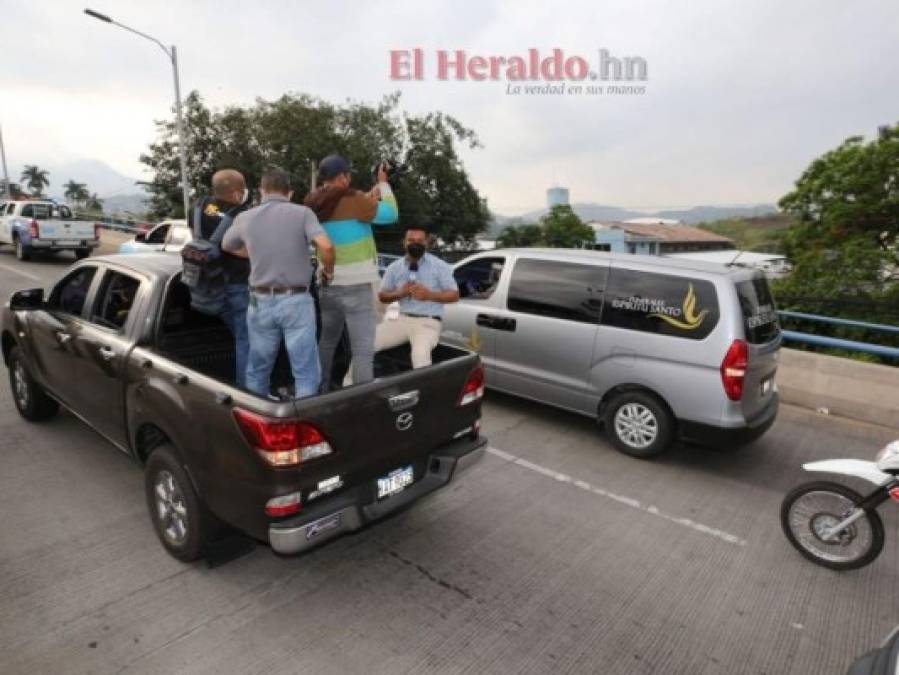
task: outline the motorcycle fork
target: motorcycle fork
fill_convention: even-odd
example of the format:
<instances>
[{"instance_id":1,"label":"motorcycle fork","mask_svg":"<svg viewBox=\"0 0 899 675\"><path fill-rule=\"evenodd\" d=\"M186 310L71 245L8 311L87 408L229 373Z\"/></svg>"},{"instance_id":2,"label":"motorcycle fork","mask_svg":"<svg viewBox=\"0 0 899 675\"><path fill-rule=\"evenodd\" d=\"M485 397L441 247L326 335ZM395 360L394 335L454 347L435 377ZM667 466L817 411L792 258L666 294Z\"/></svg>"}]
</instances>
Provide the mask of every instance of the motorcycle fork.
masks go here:
<instances>
[{"instance_id":1,"label":"motorcycle fork","mask_svg":"<svg viewBox=\"0 0 899 675\"><path fill-rule=\"evenodd\" d=\"M874 491L863 497L861 501L856 505L848 516L825 532L823 534L825 540L834 537L864 515L867 510L874 510L885 501L890 498L890 490L899 486L899 478L894 478L883 485L877 487Z\"/></svg>"}]
</instances>

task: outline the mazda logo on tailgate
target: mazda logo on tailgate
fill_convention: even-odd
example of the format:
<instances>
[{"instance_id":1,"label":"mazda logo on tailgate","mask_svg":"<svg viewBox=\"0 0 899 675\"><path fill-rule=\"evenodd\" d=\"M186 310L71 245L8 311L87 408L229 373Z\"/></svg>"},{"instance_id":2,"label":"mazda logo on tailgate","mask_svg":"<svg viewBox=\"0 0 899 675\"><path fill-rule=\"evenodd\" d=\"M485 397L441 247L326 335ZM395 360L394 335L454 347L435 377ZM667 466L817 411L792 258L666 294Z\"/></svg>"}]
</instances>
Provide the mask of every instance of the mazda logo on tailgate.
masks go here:
<instances>
[{"instance_id":1,"label":"mazda logo on tailgate","mask_svg":"<svg viewBox=\"0 0 899 675\"><path fill-rule=\"evenodd\" d=\"M396 428L400 431L407 431L412 427L413 423L413 414L410 412L406 412L397 416L396 421Z\"/></svg>"}]
</instances>

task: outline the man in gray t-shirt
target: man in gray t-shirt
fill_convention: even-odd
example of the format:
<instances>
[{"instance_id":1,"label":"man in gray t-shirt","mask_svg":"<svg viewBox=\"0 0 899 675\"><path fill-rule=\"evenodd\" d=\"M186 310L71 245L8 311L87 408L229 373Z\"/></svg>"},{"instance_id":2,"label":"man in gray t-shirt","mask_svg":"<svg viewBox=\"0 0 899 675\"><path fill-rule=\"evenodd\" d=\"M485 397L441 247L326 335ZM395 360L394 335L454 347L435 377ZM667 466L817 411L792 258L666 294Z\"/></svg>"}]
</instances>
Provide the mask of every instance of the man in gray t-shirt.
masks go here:
<instances>
[{"instance_id":1,"label":"man in gray t-shirt","mask_svg":"<svg viewBox=\"0 0 899 675\"><path fill-rule=\"evenodd\" d=\"M320 382L320 369L316 338L316 321L314 304L309 292L312 274L309 243L316 245L325 281L333 275L335 255L331 241L310 209L289 201L291 193L289 175L280 168L270 168L263 174L260 188L263 198L259 206L239 215L227 232L222 243L223 251L250 258L250 301L247 315L250 349L246 378L247 389L264 396L269 394L271 374L282 340L285 344L294 378L297 398L317 393Z\"/></svg>"}]
</instances>

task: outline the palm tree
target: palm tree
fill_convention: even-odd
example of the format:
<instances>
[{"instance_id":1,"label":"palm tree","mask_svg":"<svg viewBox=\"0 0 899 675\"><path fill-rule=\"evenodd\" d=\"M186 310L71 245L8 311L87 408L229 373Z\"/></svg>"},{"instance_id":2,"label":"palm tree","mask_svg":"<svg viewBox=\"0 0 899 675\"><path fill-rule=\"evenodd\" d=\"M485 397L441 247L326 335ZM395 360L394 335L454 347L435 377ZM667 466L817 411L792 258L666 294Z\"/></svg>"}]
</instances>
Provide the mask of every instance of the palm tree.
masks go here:
<instances>
[{"instance_id":1,"label":"palm tree","mask_svg":"<svg viewBox=\"0 0 899 675\"><path fill-rule=\"evenodd\" d=\"M92 193L84 197L85 201L85 209L89 212L95 214L101 214L103 211L103 201L98 197L97 193Z\"/></svg>"},{"instance_id":2,"label":"palm tree","mask_svg":"<svg viewBox=\"0 0 899 675\"><path fill-rule=\"evenodd\" d=\"M40 169L37 165L26 165L21 175L21 179L28 187L32 191L32 196L41 197L43 188L50 184L48 171Z\"/></svg>"},{"instance_id":3,"label":"palm tree","mask_svg":"<svg viewBox=\"0 0 899 675\"><path fill-rule=\"evenodd\" d=\"M77 182L71 179L62 186L65 188L64 195L67 199L76 204L80 201L88 198L89 194L86 188L86 184Z\"/></svg>"}]
</instances>

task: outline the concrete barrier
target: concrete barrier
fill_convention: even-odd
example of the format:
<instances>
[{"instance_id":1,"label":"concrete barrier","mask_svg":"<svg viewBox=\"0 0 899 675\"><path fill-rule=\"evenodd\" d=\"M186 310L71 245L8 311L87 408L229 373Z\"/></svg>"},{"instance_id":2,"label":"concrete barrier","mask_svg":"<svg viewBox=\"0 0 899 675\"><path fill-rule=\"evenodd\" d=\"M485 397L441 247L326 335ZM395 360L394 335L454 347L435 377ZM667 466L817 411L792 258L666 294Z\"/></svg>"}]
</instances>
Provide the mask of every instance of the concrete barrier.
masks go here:
<instances>
[{"instance_id":1,"label":"concrete barrier","mask_svg":"<svg viewBox=\"0 0 899 675\"><path fill-rule=\"evenodd\" d=\"M899 368L862 362L844 358L790 349L781 349L777 379L781 397L784 402L812 409L826 408L831 414L887 426L899 430Z\"/></svg>"}]
</instances>

